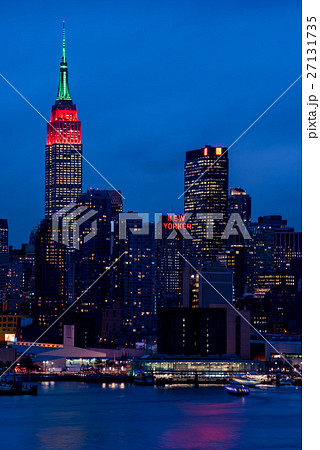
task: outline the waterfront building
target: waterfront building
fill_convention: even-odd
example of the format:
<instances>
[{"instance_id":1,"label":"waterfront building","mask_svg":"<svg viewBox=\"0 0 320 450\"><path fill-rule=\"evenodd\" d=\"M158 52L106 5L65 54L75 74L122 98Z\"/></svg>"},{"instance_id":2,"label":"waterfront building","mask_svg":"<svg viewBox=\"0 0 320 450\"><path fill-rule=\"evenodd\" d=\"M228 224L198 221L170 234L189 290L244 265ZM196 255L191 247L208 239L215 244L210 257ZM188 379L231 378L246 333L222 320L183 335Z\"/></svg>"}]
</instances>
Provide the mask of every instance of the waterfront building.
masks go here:
<instances>
[{"instance_id":1,"label":"waterfront building","mask_svg":"<svg viewBox=\"0 0 320 450\"><path fill-rule=\"evenodd\" d=\"M243 359L250 359L250 326L233 308L226 304L211 304L207 307L193 308L158 308L158 333L157 352L169 355L199 355L203 356L216 355L236 355ZM242 315L249 320L250 316L247 312L241 311Z\"/></svg>"},{"instance_id":2,"label":"waterfront building","mask_svg":"<svg viewBox=\"0 0 320 450\"><path fill-rule=\"evenodd\" d=\"M190 219L192 240L183 240L186 247L186 255L194 261L199 266L203 265L206 261L210 262L215 261L216 255L226 247L226 240L221 238L227 224L228 202L228 175L229 173L227 148L206 146L200 149L187 152L185 164L184 199L184 212L192 214ZM221 214L221 219L206 218L197 218L196 214ZM212 238L207 237L208 228L212 229Z\"/></svg>"},{"instance_id":3,"label":"waterfront building","mask_svg":"<svg viewBox=\"0 0 320 450\"><path fill-rule=\"evenodd\" d=\"M302 338L301 334L266 334L264 340L261 336L255 335L251 337L252 358L256 360L266 361L270 363L272 372L274 370L279 371L286 367L291 370L293 366L297 370L301 371L302 355ZM287 360L292 365L288 368Z\"/></svg>"},{"instance_id":4,"label":"waterfront building","mask_svg":"<svg viewBox=\"0 0 320 450\"><path fill-rule=\"evenodd\" d=\"M224 354L233 355L246 359L250 357L250 326L243 317L250 321L250 312L241 310L242 318L233 306L233 275L231 270L217 262L202 266L199 273L190 268L185 267L184 276L183 308L158 308L158 352L173 355L181 354L186 355L195 355L199 354L203 356Z\"/></svg>"},{"instance_id":5,"label":"waterfront building","mask_svg":"<svg viewBox=\"0 0 320 450\"><path fill-rule=\"evenodd\" d=\"M224 358L219 359L207 357L206 358L196 357L170 357L162 355L155 355L150 357L137 358L127 364L127 373L131 375L139 371L150 373L151 372L159 376L180 378L182 379L189 378L196 375L217 378L230 376L241 373L245 374L249 372L264 372L266 364L262 361L241 360Z\"/></svg>"}]
</instances>

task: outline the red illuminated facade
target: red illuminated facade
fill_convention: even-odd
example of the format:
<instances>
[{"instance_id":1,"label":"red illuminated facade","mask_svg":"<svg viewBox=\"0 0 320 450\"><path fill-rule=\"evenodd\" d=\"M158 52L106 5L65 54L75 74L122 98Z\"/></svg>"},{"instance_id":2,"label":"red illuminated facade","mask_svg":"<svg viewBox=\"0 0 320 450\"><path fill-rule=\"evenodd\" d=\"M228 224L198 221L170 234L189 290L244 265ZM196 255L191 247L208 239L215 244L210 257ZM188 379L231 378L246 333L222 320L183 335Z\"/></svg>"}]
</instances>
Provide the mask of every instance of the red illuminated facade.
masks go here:
<instances>
[{"instance_id":1,"label":"red illuminated facade","mask_svg":"<svg viewBox=\"0 0 320 450\"><path fill-rule=\"evenodd\" d=\"M60 144L81 144L81 123L78 119L76 105L64 105L59 103L52 106L50 123L47 124L47 145Z\"/></svg>"}]
</instances>

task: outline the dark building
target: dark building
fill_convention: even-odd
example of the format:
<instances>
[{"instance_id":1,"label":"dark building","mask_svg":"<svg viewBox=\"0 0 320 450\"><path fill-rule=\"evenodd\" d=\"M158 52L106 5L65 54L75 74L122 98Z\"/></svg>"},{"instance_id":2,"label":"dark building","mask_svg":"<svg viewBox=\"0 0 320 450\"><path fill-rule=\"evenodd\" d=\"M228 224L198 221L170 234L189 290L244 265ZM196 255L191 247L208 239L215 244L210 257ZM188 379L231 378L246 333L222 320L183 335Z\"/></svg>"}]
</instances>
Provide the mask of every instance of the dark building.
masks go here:
<instances>
[{"instance_id":1,"label":"dark building","mask_svg":"<svg viewBox=\"0 0 320 450\"><path fill-rule=\"evenodd\" d=\"M33 309L33 314L36 324L42 327L47 327L63 312L67 305L67 267L66 263L67 253L67 247L60 243L53 241L52 236L52 224L50 219L44 219L39 226L36 236L35 253L35 299ZM59 327L59 334L63 332L61 324Z\"/></svg>"},{"instance_id":2,"label":"dark building","mask_svg":"<svg viewBox=\"0 0 320 450\"><path fill-rule=\"evenodd\" d=\"M65 29L63 23L63 48L62 57L60 65L60 73L58 93L55 103L52 107L50 121L47 125L47 144L45 150L45 217L50 219L53 214L70 203L75 202L82 191L82 155L81 132L81 123L77 117L77 109L71 98L69 89L68 78L68 70L65 51Z\"/></svg>"},{"instance_id":3,"label":"dark building","mask_svg":"<svg viewBox=\"0 0 320 450\"><path fill-rule=\"evenodd\" d=\"M22 244L21 249L19 250L10 248L10 252L9 256L6 285L3 291L3 309L14 312L21 312L25 314L31 314L31 307L34 297L34 273L35 253L34 246L29 244Z\"/></svg>"},{"instance_id":4,"label":"dark building","mask_svg":"<svg viewBox=\"0 0 320 450\"><path fill-rule=\"evenodd\" d=\"M7 282L8 268L9 264L9 260L8 231L8 224L7 219L0 219L0 303L5 297L5 293ZM4 309L3 308L2 303L0 306L0 310Z\"/></svg>"},{"instance_id":5,"label":"dark building","mask_svg":"<svg viewBox=\"0 0 320 450\"><path fill-rule=\"evenodd\" d=\"M170 355L194 355L209 356L236 355L243 359L250 359L250 327L230 306L221 304L212 307L198 308L160 308L158 311L158 353ZM247 312L243 313L249 317Z\"/></svg>"},{"instance_id":6,"label":"dark building","mask_svg":"<svg viewBox=\"0 0 320 450\"><path fill-rule=\"evenodd\" d=\"M118 301L114 301L109 303L102 309L102 331L101 335L102 339L108 347L116 347L121 339L123 334L123 302Z\"/></svg>"},{"instance_id":7,"label":"dark building","mask_svg":"<svg viewBox=\"0 0 320 450\"><path fill-rule=\"evenodd\" d=\"M236 355L244 359L250 358L250 327L246 320L250 320L250 312L241 310L242 318L233 305L233 276L232 271L219 263L205 264L199 273L186 266L184 271L183 308L158 308L158 352L173 355L199 355L203 356L216 355Z\"/></svg>"},{"instance_id":8,"label":"dark building","mask_svg":"<svg viewBox=\"0 0 320 450\"><path fill-rule=\"evenodd\" d=\"M198 150L190 151L186 153L185 169L184 198L184 207L185 213L192 213L191 219L190 217L192 240L184 240L187 247L187 255L194 260L197 265L201 265L206 261L211 262L215 260L216 255L224 249L226 245L225 239L222 239L222 235L225 229L227 223L228 203L228 157L227 148L207 146ZM195 216L198 214L222 214L222 218L218 219L207 218L207 224L204 216L201 218ZM208 229L212 229L212 237L208 238L207 233Z\"/></svg>"},{"instance_id":9,"label":"dark building","mask_svg":"<svg viewBox=\"0 0 320 450\"><path fill-rule=\"evenodd\" d=\"M1 303L0 308L0 312L3 308L3 302L6 296L7 277L8 273L9 265L9 255L7 254L0 254L0 301Z\"/></svg>"},{"instance_id":10,"label":"dark building","mask_svg":"<svg viewBox=\"0 0 320 450\"><path fill-rule=\"evenodd\" d=\"M243 297L236 299L235 304L236 308L241 311L245 310L250 312L250 322L258 332L262 334L266 334L268 330L267 325L267 319L266 314L264 310L264 306L263 299L256 297L251 294L244 294Z\"/></svg>"},{"instance_id":11,"label":"dark building","mask_svg":"<svg viewBox=\"0 0 320 450\"><path fill-rule=\"evenodd\" d=\"M192 269L184 269L183 306L194 308L209 307L215 304L224 304L233 303L233 275L231 270L223 265L219 262L215 262L211 264L207 264L200 269L199 274Z\"/></svg>"},{"instance_id":12,"label":"dark building","mask_svg":"<svg viewBox=\"0 0 320 450\"><path fill-rule=\"evenodd\" d=\"M155 332L156 326L156 244L154 223L149 223L149 229L147 234L141 234L142 221L136 214L137 218L131 218L126 221L127 232L126 239L119 239L119 221L115 221L115 255L123 255L114 268L116 300L123 301L124 332L128 339L132 342L150 335Z\"/></svg>"},{"instance_id":13,"label":"dark building","mask_svg":"<svg viewBox=\"0 0 320 450\"><path fill-rule=\"evenodd\" d=\"M275 231L275 239L274 262L276 268L283 268L290 265L291 262L302 257L302 232L288 231L284 229Z\"/></svg>"},{"instance_id":14,"label":"dark building","mask_svg":"<svg viewBox=\"0 0 320 450\"><path fill-rule=\"evenodd\" d=\"M113 214L117 214L122 208L122 199L120 193L114 191L89 189L86 193L81 194L78 199L78 207L86 207L87 209L95 211L95 215L89 220L82 225L79 249L73 253L72 258L74 266L75 280L75 298L78 298L111 264L111 233ZM79 341L78 335L87 333L86 341L93 345L97 339L101 338L102 320L102 311L105 305L113 302L115 296L113 286L113 271L108 271L99 281L91 287L89 291L82 296L75 306L76 338ZM91 232L94 227L97 233L86 242L84 242L85 237ZM89 330L84 329L86 321L90 325ZM81 326L77 323L81 316ZM94 329L94 335L91 334Z\"/></svg>"},{"instance_id":15,"label":"dark building","mask_svg":"<svg viewBox=\"0 0 320 450\"><path fill-rule=\"evenodd\" d=\"M223 265L228 268L232 270L233 274L233 296L235 300L242 297L245 291L246 281L246 269L245 250L245 246L241 244L235 244L230 246L230 249L224 251L224 252L217 256L218 261Z\"/></svg>"},{"instance_id":16,"label":"dark building","mask_svg":"<svg viewBox=\"0 0 320 450\"><path fill-rule=\"evenodd\" d=\"M263 308L265 312L267 320L267 328L269 333L300 333L301 327L301 278L291 271L278 270L273 272L267 272L259 276L260 288L256 294L263 300Z\"/></svg>"},{"instance_id":17,"label":"dark building","mask_svg":"<svg viewBox=\"0 0 320 450\"><path fill-rule=\"evenodd\" d=\"M244 223L251 222L251 198L249 194L247 194L245 190L240 188L230 188L230 193L228 197L228 216L233 213L239 213Z\"/></svg>"},{"instance_id":18,"label":"dark building","mask_svg":"<svg viewBox=\"0 0 320 450\"><path fill-rule=\"evenodd\" d=\"M183 235L178 231L175 232L173 227L174 223L173 219L166 215L161 217L161 220L156 224L159 238L156 241L156 270L157 268L156 281L157 307L178 307L182 305L182 288L183 258L180 256L183 251Z\"/></svg>"},{"instance_id":19,"label":"dark building","mask_svg":"<svg viewBox=\"0 0 320 450\"><path fill-rule=\"evenodd\" d=\"M293 231L292 228L287 227L287 221L278 215L274 215L270 216L264 216L259 218L257 223L251 223L248 227L251 239L245 241L246 251L246 265L247 283L250 290L253 294L259 287L259 276L266 271L273 271L275 267L275 235L277 232L288 231Z\"/></svg>"},{"instance_id":20,"label":"dark building","mask_svg":"<svg viewBox=\"0 0 320 450\"><path fill-rule=\"evenodd\" d=\"M0 254L8 254L9 250L8 241L8 224L7 219L0 219Z\"/></svg>"}]
</instances>

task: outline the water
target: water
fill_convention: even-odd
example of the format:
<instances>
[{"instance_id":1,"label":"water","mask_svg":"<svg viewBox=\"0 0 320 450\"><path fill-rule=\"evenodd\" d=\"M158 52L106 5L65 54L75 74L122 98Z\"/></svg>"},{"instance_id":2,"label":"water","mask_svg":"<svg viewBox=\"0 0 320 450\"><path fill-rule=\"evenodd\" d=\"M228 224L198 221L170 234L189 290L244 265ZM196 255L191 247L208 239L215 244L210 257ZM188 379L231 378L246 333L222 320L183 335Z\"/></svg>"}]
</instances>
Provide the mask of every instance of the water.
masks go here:
<instances>
[{"instance_id":1,"label":"water","mask_svg":"<svg viewBox=\"0 0 320 450\"><path fill-rule=\"evenodd\" d=\"M241 398L230 396L219 386L184 386L163 388L117 384L91 384L67 382L48 382L39 384L38 396L0 397L0 412L1 448L20 449L128 449L132 450L171 449L301 449L301 388L289 387L259 387L252 389L249 397Z\"/></svg>"}]
</instances>

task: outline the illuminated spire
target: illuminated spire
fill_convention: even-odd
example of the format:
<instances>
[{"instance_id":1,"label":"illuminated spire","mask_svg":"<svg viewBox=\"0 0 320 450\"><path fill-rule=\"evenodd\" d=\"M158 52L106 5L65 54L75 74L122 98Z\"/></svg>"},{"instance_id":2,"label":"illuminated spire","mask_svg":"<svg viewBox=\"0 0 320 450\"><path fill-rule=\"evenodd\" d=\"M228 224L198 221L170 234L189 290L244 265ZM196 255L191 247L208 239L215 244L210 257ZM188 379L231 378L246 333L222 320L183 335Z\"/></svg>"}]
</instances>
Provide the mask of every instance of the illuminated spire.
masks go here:
<instances>
[{"instance_id":1,"label":"illuminated spire","mask_svg":"<svg viewBox=\"0 0 320 450\"><path fill-rule=\"evenodd\" d=\"M69 102L72 101L71 99L68 82L68 71L65 50L65 23L63 20L63 38L62 57L60 65L60 69L59 84L58 94L56 99L56 103L67 101Z\"/></svg>"}]
</instances>

